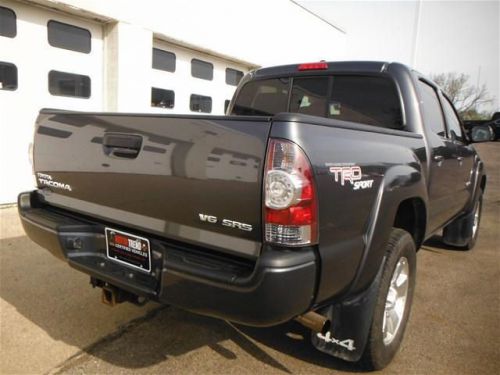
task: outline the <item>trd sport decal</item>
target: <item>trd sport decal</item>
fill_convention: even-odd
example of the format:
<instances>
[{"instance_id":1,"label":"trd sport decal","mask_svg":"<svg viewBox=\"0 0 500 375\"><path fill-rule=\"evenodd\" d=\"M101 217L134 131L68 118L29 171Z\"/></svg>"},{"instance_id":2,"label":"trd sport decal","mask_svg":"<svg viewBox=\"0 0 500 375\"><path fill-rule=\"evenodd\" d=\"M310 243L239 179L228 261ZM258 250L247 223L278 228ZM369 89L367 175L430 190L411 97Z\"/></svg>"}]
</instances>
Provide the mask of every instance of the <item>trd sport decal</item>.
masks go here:
<instances>
[{"instance_id":1,"label":"trd sport decal","mask_svg":"<svg viewBox=\"0 0 500 375\"><path fill-rule=\"evenodd\" d=\"M362 180L363 175L361 167L351 164L335 164L327 163L326 165L329 169L329 171L334 177L335 182L339 183L340 181L341 186L345 186L346 184L350 184L353 190L359 190L372 188L374 180L372 179Z\"/></svg>"}]
</instances>

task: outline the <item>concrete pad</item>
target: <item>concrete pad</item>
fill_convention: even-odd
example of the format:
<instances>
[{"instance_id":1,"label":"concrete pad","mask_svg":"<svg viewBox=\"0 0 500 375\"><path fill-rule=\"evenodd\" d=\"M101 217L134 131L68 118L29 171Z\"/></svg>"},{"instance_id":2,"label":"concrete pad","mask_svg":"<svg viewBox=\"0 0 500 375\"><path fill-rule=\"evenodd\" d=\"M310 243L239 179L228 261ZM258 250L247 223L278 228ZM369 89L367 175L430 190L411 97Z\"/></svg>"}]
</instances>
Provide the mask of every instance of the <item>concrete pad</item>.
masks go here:
<instances>
[{"instance_id":1,"label":"concrete pad","mask_svg":"<svg viewBox=\"0 0 500 375\"><path fill-rule=\"evenodd\" d=\"M7 205L5 206L0 206L0 239L5 239L17 237L24 236L25 234L20 221L17 211L17 206L13 205Z\"/></svg>"},{"instance_id":2,"label":"concrete pad","mask_svg":"<svg viewBox=\"0 0 500 375\"><path fill-rule=\"evenodd\" d=\"M124 304L112 309L99 303L99 291L87 287L88 279L31 242L25 236L7 236L0 240L0 373L110 373L241 374L274 373L323 374L359 372L359 368L316 351L310 344L308 330L293 322L266 329L248 328L166 307L152 311L144 318L129 322L157 306L150 306L146 309ZM443 247L436 238L427 242L418 254L417 287L410 321L401 350L391 365L380 373L387 374L500 374L500 351L498 342L500 328L500 142L477 145L486 165L489 177L479 239L473 251L461 251ZM2 218L16 215L11 212L5 214L0 210ZM13 223L11 233L17 230Z\"/></svg>"},{"instance_id":3,"label":"concrete pad","mask_svg":"<svg viewBox=\"0 0 500 375\"><path fill-rule=\"evenodd\" d=\"M486 162L489 176L479 239L475 248L471 252L447 248L434 238L425 245L418 254L417 283L411 318L401 350L393 362L381 374L492 374L500 372L500 353L498 342L500 333L500 142L481 145L478 148ZM167 308L156 313L152 318L133 327L115 340L97 346L68 362L59 371L63 373L90 373L135 374L139 373L184 374L202 373L207 374L247 374L270 373L323 374L362 372L359 367L336 359L315 350L309 342L309 332L294 322L267 329L260 329L237 326L217 320L199 316L173 308Z\"/></svg>"},{"instance_id":4,"label":"concrete pad","mask_svg":"<svg viewBox=\"0 0 500 375\"><path fill-rule=\"evenodd\" d=\"M31 241L25 236L15 236L23 233L17 218L17 208L0 208L2 234L0 244L0 374L27 373L45 373L89 345L115 331L128 322L145 314L157 305L151 304L145 309L126 304L111 308L100 303L100 290L91 288L88 276L74 270Z\"/></svg>"}]
</instances>

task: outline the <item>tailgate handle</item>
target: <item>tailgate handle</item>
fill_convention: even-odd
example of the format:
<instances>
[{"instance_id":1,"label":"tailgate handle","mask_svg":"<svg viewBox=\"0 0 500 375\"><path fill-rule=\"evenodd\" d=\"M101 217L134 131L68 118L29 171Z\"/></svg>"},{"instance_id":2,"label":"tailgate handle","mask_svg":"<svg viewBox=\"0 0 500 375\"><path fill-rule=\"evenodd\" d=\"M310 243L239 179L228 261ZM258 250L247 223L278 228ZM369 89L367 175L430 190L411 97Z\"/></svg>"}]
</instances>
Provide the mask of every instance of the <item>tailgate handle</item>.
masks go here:
<instances>
[{"instance_id":1,"label":"tailgate handle","mask_svg":"<svg viewBox=\"0 0 500 375\"><path fill-rule=\"evenodd\" d=\"M135 159L138 155L141 149L142 141L142 136L136 135L116 133L106 133L103 138L103 148L104 152L107 156L119 158Z\"/></svg>"}]
</instances>

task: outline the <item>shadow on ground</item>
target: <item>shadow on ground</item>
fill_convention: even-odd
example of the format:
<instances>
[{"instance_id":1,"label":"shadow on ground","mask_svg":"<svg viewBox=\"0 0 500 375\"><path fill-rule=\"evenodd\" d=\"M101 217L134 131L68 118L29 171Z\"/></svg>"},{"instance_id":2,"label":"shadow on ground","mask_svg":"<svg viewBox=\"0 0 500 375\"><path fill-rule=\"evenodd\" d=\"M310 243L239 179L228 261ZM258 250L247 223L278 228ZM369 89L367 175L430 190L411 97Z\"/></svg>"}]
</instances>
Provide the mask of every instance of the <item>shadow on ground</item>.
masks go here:
<instances>
[{"instance_id":1,"label":"shadow on ground","mask_svg":"<svg viewBox=\"0 0 500 375\"><path fill-rule=\"evenodd\" d=\"M99 303L100 290L92 289L88 283L88 277L72 269L24 236L0 240L0 258L2 270L0 274L0 297L14 307L19 313L42 329L52 338L66 343L118 367L134 369L146 368L204 347L208 347L227 360L237 359L239 355L219 343L229 340L239 348L236 352L245 353L264 364L285 372L290 372L286 366L266 352L271 348L285 355L322 367L347 371L360 371L358 367L316 351L309 342L309 334L307 330L295 322L269 328L251 328L224 322L216 319L200 316L171 307L158 307L151 311L127 304L112 308ZM95 343L96 332L113 332L114 323L121 318L123 326L117 331ZM137 319L130 324L128 320ZM29 342L25 348L29 350ZM114 345L108 345L111 340Z\"/></svg>"},{"instance_id":2,"label":"shadow on ground","mask_svg":"<svg viewBox=\"0 0 500 375\"><path fill-rule=\"evenodd\" d=\"M464 251L463 249L451 246L444 243L442 239L442 235L438 234L440 235L435 235L431 237L426 241L423 243L421 249L427 250L430 251L437 251L429 248L431 248L444 250L459 251Z\"/></svg>"}]
</instances>

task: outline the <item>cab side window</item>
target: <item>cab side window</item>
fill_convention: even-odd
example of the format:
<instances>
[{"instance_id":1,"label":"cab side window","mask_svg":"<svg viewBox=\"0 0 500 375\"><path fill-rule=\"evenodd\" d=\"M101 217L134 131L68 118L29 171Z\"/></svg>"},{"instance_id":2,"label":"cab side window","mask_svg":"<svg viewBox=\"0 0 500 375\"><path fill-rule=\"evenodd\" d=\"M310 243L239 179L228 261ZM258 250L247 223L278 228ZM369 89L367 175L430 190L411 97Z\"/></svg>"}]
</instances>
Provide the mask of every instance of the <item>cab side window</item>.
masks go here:
<instances>
[{"instance_id":1,"label":"cab side window","mask_svg":"<svg viewBox=\"0 0 500 375\"><path fill-rule=\"evenodd\" d=\"M443 96L443 108L451 139L455 139L463 142L464 139L461 128L459 119L452 105L447 98Z\"/></svg>"},{"instance_id":2,"label":"cab side window","mask_svg":"<svg viewBox=\"0 0 500 375\"><path fill-rule=\"evenodd\" d=\"M437 93L433 87L423 81L419 80L418 83L421 96L421 100L423 101L423 113L425 124L431 131L441 137L446 137L445 123L444 121L443 114L440 103L438 98Z\"/></svg>"}]
</instances>

